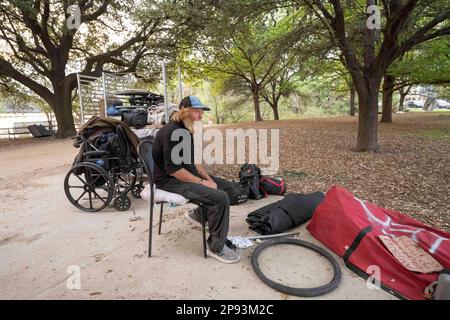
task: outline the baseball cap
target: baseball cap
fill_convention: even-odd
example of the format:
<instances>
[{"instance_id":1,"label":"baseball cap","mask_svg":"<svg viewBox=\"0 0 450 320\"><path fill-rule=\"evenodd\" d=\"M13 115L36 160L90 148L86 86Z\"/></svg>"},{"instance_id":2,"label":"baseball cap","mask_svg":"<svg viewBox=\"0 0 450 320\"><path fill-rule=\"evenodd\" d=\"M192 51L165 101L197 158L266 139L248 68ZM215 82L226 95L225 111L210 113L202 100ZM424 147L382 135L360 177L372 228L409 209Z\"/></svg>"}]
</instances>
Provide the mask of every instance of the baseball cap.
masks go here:
<instances>
[{"instance_id":1,"label":"baseball cap","mask_svg":"<svg viewBox=\"0 0 450 320\"><path fill-rule=\"evenodd\" d=\"M210 108L206 106L202 103L198 97L194 96L187 96L181 100L179 107L179 109L186 108L190 108L201 109L205 111L210 111Z\"/></svg>"}]
</instances>

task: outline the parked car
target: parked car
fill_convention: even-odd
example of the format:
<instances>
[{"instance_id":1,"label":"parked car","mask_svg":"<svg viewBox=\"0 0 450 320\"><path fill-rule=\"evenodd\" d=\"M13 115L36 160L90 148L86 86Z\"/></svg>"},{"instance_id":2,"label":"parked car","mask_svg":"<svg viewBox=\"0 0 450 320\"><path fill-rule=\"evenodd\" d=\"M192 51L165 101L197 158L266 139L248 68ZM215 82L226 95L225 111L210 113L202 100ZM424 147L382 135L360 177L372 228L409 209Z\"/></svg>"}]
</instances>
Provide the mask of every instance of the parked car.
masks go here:
<instances>
[{"instance_id":1,"label":"parked car","mask_svg":"<svg viewBox=\"0 0 450 320\"><path fill-rule=\"evenodd\" d=\"M411 101L407 101L406 104L409 108L422 108L424 104L425 103L419 100L409 100Z\"/></svg>"},{"instance_id":2,"label":"parked car","mask_svg":"<svg viewBox=\"0 0 450 320\"><path fill-rule=\"evenodd\" d=\"M441 109L450 109L450 103L445 100L441 99L438 99L436 100L438 108Z\"/></svg>"}]
</instances>

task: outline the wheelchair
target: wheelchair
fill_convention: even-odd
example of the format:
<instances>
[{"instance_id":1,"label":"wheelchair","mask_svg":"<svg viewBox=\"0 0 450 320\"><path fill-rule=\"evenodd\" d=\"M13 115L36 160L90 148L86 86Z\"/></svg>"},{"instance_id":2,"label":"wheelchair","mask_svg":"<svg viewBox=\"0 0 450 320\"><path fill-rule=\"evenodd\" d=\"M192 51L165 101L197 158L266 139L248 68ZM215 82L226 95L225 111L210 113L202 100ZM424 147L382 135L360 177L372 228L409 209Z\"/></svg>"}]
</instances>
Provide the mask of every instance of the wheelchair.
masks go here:
<instances>
[{"instance_id":1,"label":"wheelchair","mask_svg":"<svg viewBox=\"0 0 450 320\"><path fill-rule=\"evenodd\" d=\"M129 192L136 199L141 198L140 194L143 189L143 167L140 161L132 156L129 141L120 125L111 131L98 130L74 137L74 146L81 149L64 180L64 189L67 199L78 209L88 212L96 212L108 207L113 207L119 211L127 211L131 205L131 200L128 196Z\"/></svg>"}]
</instances>

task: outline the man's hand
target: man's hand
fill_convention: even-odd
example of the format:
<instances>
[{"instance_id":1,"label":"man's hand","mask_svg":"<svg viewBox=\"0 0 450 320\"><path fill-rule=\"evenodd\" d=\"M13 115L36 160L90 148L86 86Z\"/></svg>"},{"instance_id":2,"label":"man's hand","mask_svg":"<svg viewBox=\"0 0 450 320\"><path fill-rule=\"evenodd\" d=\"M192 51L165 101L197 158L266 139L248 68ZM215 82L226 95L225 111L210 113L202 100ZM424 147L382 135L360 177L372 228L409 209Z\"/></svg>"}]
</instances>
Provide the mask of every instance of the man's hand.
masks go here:
<instances>
[{"instance_id":1,"label":"man's hand","mask_svg":"<svg viewBox=\"0 0 450 320\"><path fill-rule=\"evenodd\" d=\"M215 189L217 189L217 185L211 177L209 177L208 181L213 184Z\"/></svg>"},{"instance_id":2,"label":"man's hand","mask_svg":"<svg viewBox=\"0 0 450 320\"><path fill-rule=\"evenodd\" d=\"M204 165L199 164L195 164L195 166L198 172L200 177L211 182L214 182L209 175L203 166Z\"/></svg>"},{"instance_id":3,"label":"man's hand","mask_svg":"<svg viewBox=\"0 0 450 320\"><path fill-rule=\"evenodd\" d=\"M201 184L214 189L217 189L217 185L208 175L208 179L202 178L199 177L194 175L185 169L183 168L171 174L172 176L181 181L188 182L193 182Z\"/></svg>"},{"instance_id":4,"label":"man's hand","mask_svg":"<svg viewBox=\"0 0 450 320\"><path fill-rule=\"evenodd\" d=\"M217 189L217 184L215 182L208 180L202 180L201 183L202 184L208 187L215 189Z\"/></svg>"}]
</instances>

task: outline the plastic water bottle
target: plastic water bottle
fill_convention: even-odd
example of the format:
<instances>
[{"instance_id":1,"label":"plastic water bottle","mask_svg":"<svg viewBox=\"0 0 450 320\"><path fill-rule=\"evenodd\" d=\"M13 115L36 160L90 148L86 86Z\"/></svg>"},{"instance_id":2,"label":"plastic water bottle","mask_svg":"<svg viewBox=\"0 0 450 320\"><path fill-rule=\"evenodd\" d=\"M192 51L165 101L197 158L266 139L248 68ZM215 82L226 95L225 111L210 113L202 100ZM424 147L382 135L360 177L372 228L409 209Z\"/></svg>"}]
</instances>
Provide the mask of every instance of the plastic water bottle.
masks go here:
<instances>
[{"instance_id":1,"label":"plastic water bottle","mask_svg":"<svg viewBox=\"0 0 450 320\"><path fill-rule=\"evenodd\" d=\"M438 283L436 289L434 299L437 300L450 300L450 270L444 270L440 275L438 279Z\"/></svg>"}]
</instances>

